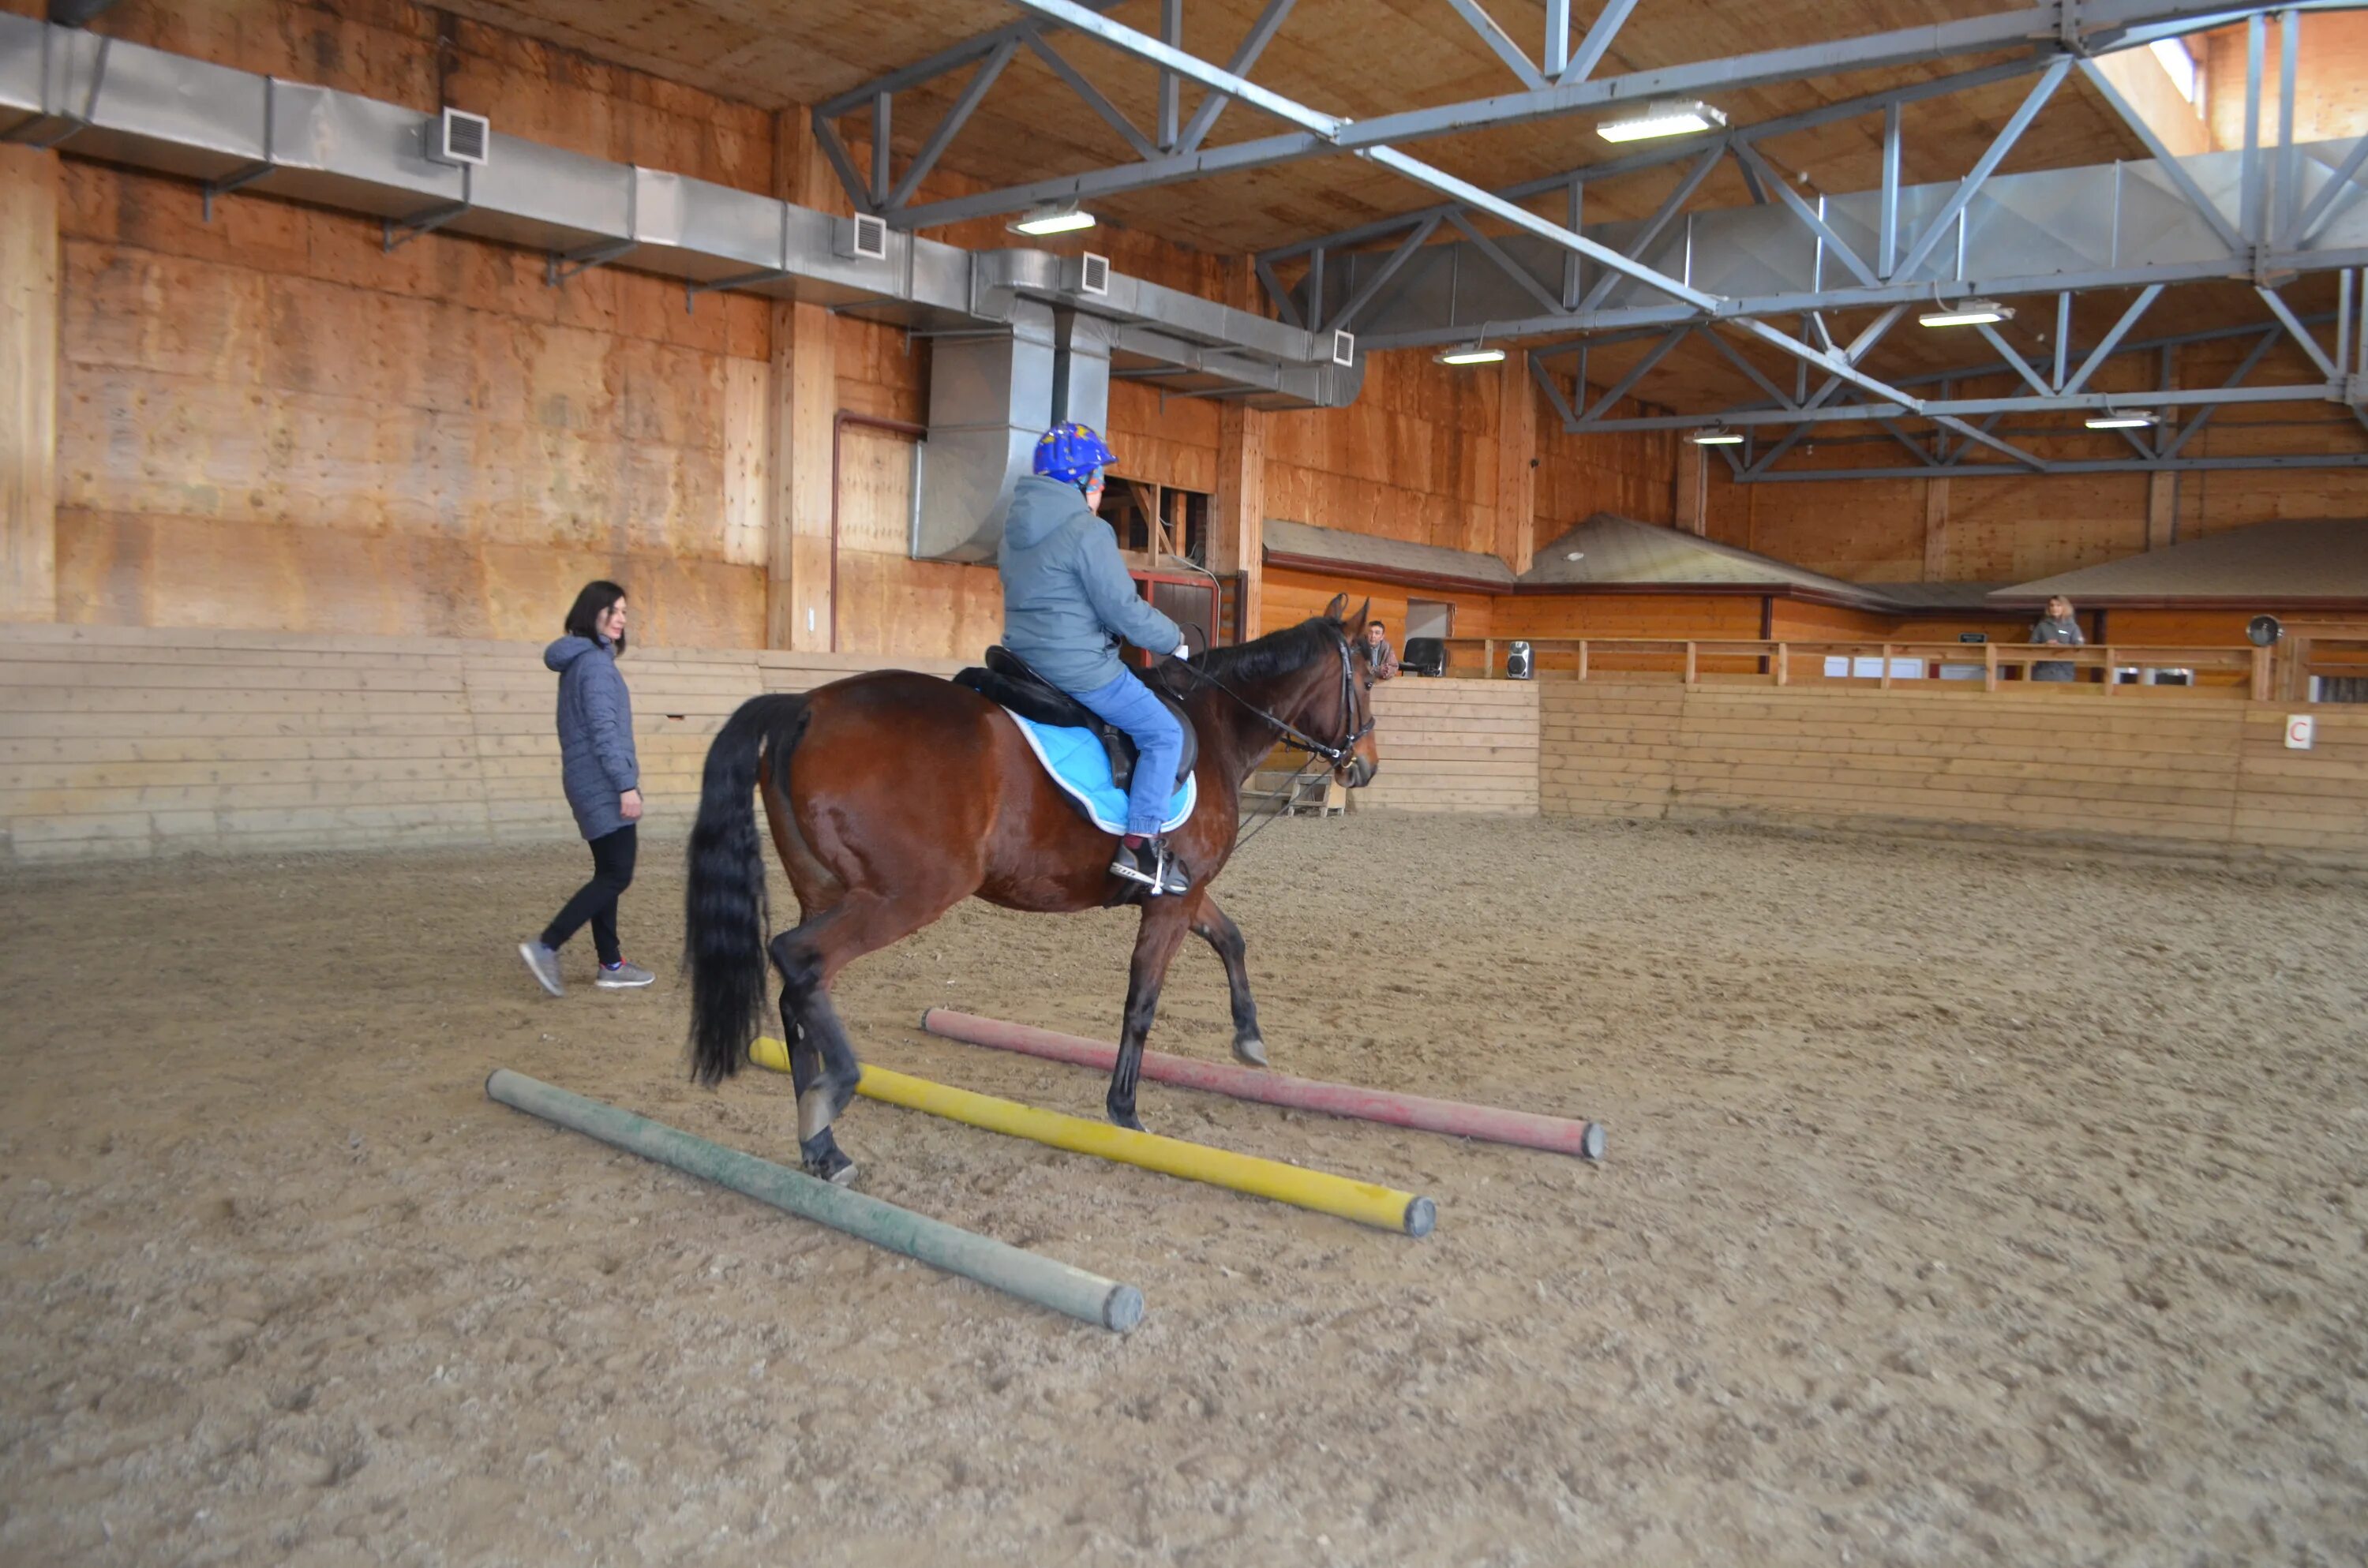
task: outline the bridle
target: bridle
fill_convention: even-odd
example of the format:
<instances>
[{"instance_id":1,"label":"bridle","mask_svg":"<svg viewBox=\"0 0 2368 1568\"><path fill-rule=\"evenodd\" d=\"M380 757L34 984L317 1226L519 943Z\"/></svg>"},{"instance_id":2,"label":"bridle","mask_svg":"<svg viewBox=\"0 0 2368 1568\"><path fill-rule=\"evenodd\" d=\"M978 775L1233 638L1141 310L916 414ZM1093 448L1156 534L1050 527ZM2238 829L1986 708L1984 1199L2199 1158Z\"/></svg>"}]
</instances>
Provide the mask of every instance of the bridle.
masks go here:
<instances>
[{"instance_id":1,"label":"bridle","mask_svg":"<svg viewBox=\"0 0 2368 1568\"><path fill-rule=\"evenodd\" d=\"M1343 765L1359 744L1376 728L1376 720L1369 713L1363 724L1351 730L1336 744L1327 744L1272 713L1255 705L1222 682L1185 659L1179 665L1196 679L1220 692L1280 733L1283 744L1306 752L1338 768ZM1344 727L1355 724L1353 659L1349 641L1344 630L1333 626L1341 665L1340 711Z\"/></svg>"}]
</instances>

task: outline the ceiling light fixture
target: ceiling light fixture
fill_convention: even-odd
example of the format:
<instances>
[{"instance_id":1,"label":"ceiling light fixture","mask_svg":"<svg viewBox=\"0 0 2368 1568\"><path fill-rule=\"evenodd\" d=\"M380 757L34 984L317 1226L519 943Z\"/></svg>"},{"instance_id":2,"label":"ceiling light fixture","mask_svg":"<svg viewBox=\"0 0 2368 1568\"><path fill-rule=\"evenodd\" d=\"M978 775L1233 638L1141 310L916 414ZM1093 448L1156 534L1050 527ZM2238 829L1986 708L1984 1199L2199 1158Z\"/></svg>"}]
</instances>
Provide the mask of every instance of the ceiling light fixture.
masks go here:
<instances>
[{"instance_id":1,"label":"ceiling light fixture","mask_svg":"<svg viewBox=\"0 0 2368 1568\"><path fill-rule=\"evenodd\" d=\"M1742 444L1745 440L1744 433L1721 427L1691 431L1686 438L1696 446L1723 446Z\"/></svg>"},{"instance_id":2,"label":"ceiling light fixture","mask_svg":"<svg viewBox=\"0 0 2368 1568\"><path fill-rule=\"evenodd\" d=\"M1011 232L1036 237L1048 236L1087 229L1097 225L1095 215L1082 210L1074 202L1045 203L1032 209L1023 217L1010 222L1008 227Z\"/></svg>"},{"instance_id":3,"label":"ceiling light fixture","mask_svg":"<svg viewBox=\"0 0 2368 1568\"><path fill-rule=\"evenodd\" d=\"M1502 362L1507 357L1504 348L1485 347L1476 343L1450 348L1442 351L1434 358L1439 364L1452 366L1470 366Z\"/></svg>"},{"instance_id":4,"label":"ceiling light fixture","mask_svg":"<svg viewBox=\"0 0 2368 1568\"><path fill-rule=\"evenodd\" d=\"M1597 124L1597 133L1606 141L1617 143L1701 132L1725 128L1729 119L1724 111L1698 99L1664 99L1651 102L1631 115Z\"/></svg>"},{"instance_id":5,"label":"ceiling light fixture","mask_svg":"<svg viewBox=\"0 0 2368 1568\"><path fill-rule=\"evenodd\" d=\"M1943 327L1993 324L2011 320L2015 313L2013 308L1987 300L1973 299L1961 301L1956 305L1923 313L1918 319L1924 327Z\"/></svg>"},{"instance_id":6,"label":"ceiling light fixture","mask_svg":"<svg viewBox=\"0 0 2368 1568\"><path fill-rule=\"evenodd\" d=\"M2151 412L2133 410L2121 411L2108 410L2101 414L2089 415L2085 422L2086 427L2094 430L2108 430L2151 427L2158 422L2157 415Z\"/></svg>"}]
</instances>

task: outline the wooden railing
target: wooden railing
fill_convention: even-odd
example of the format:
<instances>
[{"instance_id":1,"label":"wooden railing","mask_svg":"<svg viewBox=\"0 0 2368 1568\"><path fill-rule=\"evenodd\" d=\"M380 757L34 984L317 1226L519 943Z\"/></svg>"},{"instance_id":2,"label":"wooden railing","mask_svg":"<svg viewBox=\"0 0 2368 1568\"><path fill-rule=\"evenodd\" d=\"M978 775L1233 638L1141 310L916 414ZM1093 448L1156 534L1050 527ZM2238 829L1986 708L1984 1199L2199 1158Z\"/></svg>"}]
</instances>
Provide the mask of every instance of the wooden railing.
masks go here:
<instances>
[{"instance_id":1,"label":"wooden railing","mask_svg":"<svg viewBox=\"0 0 2368 1568\"><path fill-rule=\"evenodd\" d=\"M2061 685L2108 698L2146 681L2146 673L2180 675L2160 687L2214 696L2268 700L2272 689L2272 651L2256 648L2041 644L1903 641L1584 638L1527 640L1540 676L1593 679L1673 675L1690 686L1705 680L1772 685L1833 685L1886 690L1930 682L1941 690L1973 686L1995 693L2008 680L2032 681L2032 665L2071 665L2074 679ZM1503 679L1511 638L1446 639L1449 676ZM2117 672L2140 671L2139 683L2123 682Z\"/></svg>"}]
</instances>

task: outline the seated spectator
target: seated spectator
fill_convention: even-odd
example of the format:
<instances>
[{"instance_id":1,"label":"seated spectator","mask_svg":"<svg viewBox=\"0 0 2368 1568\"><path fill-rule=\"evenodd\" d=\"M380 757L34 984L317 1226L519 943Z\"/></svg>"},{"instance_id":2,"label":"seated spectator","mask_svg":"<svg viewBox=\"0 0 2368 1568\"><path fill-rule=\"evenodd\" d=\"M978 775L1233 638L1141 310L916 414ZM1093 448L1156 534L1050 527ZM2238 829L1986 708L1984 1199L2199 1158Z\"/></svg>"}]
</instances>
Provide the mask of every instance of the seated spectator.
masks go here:
<instances>
[{"instance_id":1,"label":"seated spectator","mask_svg":"<svg viewBox=\"0 0 2368 1568\"><path fill-rule=\"evenodd\" d=\"M1384 623L1379 620L1372 620L1365 629L1365 648L1368 661L1377 681L1394 678L1401 673L1400 664L1387 638Z\"/></svg>"},{"instance_id":2,"label":"seated spectator","mask_svg":"<svg viewBox=\"0 0 2368 1568\"><path fill-rule=\"evenodd\" d=\"M2034 644L2085 645L2085 638L2078 623L2071 602L2061 595L2048 599L2045 616L2032 626L2029 641ZM2034 681L2069 683L2077 679L2076 666L2069 662L2044 661L2032 665L2030 678Z\"/></svg>"}]
</instances>

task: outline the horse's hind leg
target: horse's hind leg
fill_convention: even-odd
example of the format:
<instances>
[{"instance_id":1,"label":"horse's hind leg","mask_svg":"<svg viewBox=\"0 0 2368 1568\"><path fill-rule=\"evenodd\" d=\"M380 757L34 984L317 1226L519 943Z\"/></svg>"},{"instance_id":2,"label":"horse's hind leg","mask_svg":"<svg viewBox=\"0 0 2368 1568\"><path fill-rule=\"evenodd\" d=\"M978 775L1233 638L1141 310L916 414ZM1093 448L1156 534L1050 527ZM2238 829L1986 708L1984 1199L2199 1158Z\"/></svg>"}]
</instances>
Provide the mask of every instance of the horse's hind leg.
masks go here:
<instances>
[{"instance_id":1,"label":"horse's hind leg","mask_svg":"<svg viewBox=\"0 0 2368 1568\"><path fill-rule=\"evenodd\" d=\"M1204 889L1195 896L1190 928L1209 943L1223 963L1228 983L1233 1022L1235 1032L1232 1049L1238 1061L1261 1068L1269 1064L1246 966L1246 945L1239 928L1221 909Z\"/></svg>"},{"instance_id":2,"label":"horse's hind leg","mask_svg":"<svg viewBox=\"0 0 2368 1568\"><path fill-rule=\"evenodd\" d=\"M786 979L810 977L802 994L799 1017L807 1049L817 1053L816 1074L811 1081L797 1081L802 1149L827 1138L831 1124L855 1096L861 1067L827 993L831 979L852 960L892 944L935 920L971 890L922 892L906 888L896 898L864 889L850 891L837 905L775 938L769 951Z\"/></svg>"},{"instance_id":3,"label":"horse's hind leg","mask_svg":"<svg viewBox=\"0 0 2368 1568\"><path fill-rule=\"evenodd\" d=\"M822 1058L805 1021L812 998L812 980L793 978L785 967L780 1009L794 1090L801 1098L819 1076ZM808 1174L841 1186L850 1185L857 1176L857 1165L838 1146L832 1132L827 1128L817 1137L801 1142L802 1161ZM777 949L773 955L777 967L781 966L781 955Z\"/></svg>"}]
</instances>

